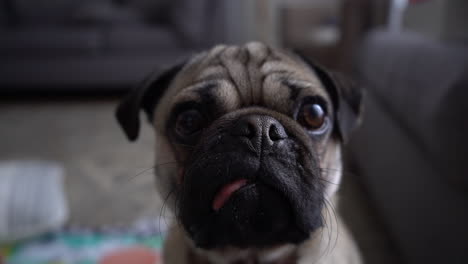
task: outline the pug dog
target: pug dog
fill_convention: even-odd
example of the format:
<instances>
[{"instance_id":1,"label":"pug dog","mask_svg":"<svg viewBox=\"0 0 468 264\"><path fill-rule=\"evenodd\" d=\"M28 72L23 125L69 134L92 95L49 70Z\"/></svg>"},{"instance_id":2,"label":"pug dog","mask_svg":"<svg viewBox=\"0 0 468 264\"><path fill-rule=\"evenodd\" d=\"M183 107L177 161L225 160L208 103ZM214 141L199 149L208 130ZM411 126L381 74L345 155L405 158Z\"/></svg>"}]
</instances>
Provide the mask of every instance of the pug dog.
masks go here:
<instances>
[{"instance_id":1,"label":"pug dog","mask_svg":"<svg viewBox=\"0 0 468 264\"><path fill-rule=\"evenodd\" d=\"M155 164L156 186L161 196L175 216L164 246L163 255L165 264L184 263L361 263L356 246L335 211L337 191L342 174L341 147L359 120L361 109L361 90L334 73L291 52L274 49L257 41L241 46L217 46L208 51L200 53L158 75L151 75L136 89L130 92L117 108L116 117L130 141L137 140L140 124L139 117L140 109L145 112L155 131Z\"/></svg>"}]
</instances>

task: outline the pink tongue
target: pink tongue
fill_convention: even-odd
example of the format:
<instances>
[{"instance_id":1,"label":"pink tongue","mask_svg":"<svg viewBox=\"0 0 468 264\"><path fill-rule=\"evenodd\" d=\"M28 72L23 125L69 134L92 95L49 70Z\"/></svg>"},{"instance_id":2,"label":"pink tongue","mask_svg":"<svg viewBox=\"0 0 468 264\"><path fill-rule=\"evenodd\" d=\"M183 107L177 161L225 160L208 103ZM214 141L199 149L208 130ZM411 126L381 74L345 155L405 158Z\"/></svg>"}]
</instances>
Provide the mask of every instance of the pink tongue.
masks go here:
<instances>
[{"instance_id":1,"label":"pink tongue","mask_svg":"<svg viewBox=\"0 0 468 264\"><path fill-rule=\"evenodd\" d=\"M216 211L217 211L223 206L233 193L245 185L246 185L247 181L246 179L239 179L222 187L222 188L216 195L213 201L212 208Z\"/></svg>"}]
</instances>

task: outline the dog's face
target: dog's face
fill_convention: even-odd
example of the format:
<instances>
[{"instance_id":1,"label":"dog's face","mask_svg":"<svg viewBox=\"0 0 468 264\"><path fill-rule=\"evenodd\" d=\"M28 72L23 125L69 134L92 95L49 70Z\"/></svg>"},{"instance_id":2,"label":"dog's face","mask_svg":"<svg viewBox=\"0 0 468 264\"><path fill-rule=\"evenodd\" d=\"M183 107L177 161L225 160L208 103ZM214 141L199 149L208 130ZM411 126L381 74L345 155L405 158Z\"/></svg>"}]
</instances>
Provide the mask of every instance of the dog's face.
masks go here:
<instances>
[{"instance_id":1,"label":"dog's face","mask_svg":"<svg viewBox=\"0 0 468 264\"><path fill-rule=\"evenodd\" d=\"M335 191L341 175L340 145L354 125L359 113L361 95L357 89L337 81L331 73L316 65L307 62L294 54L271 49L261 43L250 43L244 46L218 46L209 51L202 53L158 76L149 78L145 84L132 92L119 106L117 117L131 141L137 138L139 128L138 109L144 109L156 130L156 173L158 187L163 198L168 199L182 226L196 246L207 249L230 246L242 248L249 247L260 248L288 243L299 243L305 240L322 225L322 209L326 201Z\"/></svg>"}]
</instances>

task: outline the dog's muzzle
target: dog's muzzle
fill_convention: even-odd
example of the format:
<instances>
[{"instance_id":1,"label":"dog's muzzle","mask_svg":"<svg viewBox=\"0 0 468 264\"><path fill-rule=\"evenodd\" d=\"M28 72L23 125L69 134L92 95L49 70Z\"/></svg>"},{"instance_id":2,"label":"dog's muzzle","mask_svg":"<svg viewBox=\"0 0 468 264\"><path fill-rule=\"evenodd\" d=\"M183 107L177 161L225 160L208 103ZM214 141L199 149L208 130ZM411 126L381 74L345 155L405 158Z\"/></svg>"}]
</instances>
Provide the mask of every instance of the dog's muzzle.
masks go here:
<instances>
[{"instance_id":1,"label":"dog's muzzle","mask_svg":"<svg viewBox=\"0 0 468 264\"><path fill-rule=\"evenodd\" d=\"M303 160L311 157L297 139L276 119L269 115L250 114L241 116L234 120L228 119L211 127L205 132L186 166L179 207L179 218L197 246L204 248L217 248L225 246L247 247L254 246L258 247L271 246L283 243L298 243L307 239L312 231L321 225L320 217L322 190L321 185L312 179L317 178L318 173L313 166L303 166L307 164L314 164Z\"/></svg>"}]
</instances>

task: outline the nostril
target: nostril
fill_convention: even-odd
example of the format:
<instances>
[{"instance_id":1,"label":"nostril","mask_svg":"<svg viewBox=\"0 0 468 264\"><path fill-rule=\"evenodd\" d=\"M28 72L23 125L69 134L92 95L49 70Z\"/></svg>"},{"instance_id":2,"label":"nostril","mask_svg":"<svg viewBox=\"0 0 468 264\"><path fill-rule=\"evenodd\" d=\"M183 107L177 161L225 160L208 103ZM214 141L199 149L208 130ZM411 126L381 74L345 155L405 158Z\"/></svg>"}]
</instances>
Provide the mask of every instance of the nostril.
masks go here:
<instances>
[{"instance_id":1,"label":"nostril","mask_svg":"<svg viewBox=\"0 0 468 264\"><path fill-rule=\"evenodd\" d=\"M273 141L276 141L284 139L288 136L287 135L284 129L281 125L273 123L273 124L270 125L268 133L269 138Z\"/></svg>"},{"instance_id":2,"label":"nostril","mask_svg":"<svg viewBox=\"0 0 468 264\"><path fill-rule=\"evenodd\" d=\"M236 136L247 137L245 138L251 139L255 137L256 136L257 130L254 124L248 120L244 120L239 120L232 130L232 134Z\"/></svg>"},{"instance_id":3,"label":"nostril","mask_svg":"<svg viewBox=\"0 0 468 264\"><path fill-rule=\"evenodd\" d=\"M255 124L253 124L249 122L247 122L246 128L247 126L245 136L250 139L254 138L256 135L256 129L254 125Z\"/></svg>"},{"instance_id":4,"label":"nostril","mask_svg":"<svg viewBox=\"0 0 468 264\"><path fill-rule=\"evenodd\" d=\"M271 140L275 141L279 139L280 139L278 134L277 127L275 125L271 125L269 130L268 135Z\"/></svg>"}]
</instances>

